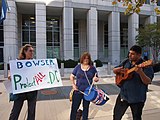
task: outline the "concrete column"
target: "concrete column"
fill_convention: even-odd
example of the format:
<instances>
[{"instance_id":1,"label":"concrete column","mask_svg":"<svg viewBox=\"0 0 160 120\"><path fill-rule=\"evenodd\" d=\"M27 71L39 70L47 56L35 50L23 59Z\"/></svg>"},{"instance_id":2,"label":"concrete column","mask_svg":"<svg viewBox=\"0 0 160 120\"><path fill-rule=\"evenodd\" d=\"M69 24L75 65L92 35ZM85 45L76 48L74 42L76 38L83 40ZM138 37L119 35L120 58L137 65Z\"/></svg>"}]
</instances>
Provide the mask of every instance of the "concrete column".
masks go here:
<instances>
[{"instance_id":1,"label":"concrete column","mask_svg":"<svg viewBox=\"0 0 160 120\"><path fill-rule=\"evenodd\" d=\"M148 17L147 16L145 23L146 24L152 24L157 22L157 16L156 15L152 15Z\"/></svg>"},{"instance_id":2,"label":"concrete column","mask_svg":"<svg viewBox=\"0 0 160 120\"><path fill-rule=\"evenodd\" d=\"M128 17L128 49L130 49L135 43L136 45L136 41L135 38L137 34L138 36L138 31L135 30L139 28L139 15L135 13L134 13L132 14Z\"/></svg>"},{"instance_id":3,"label":"concrete column","mask_svg":"<svg viewBox=\"0 0 160 120\"><path fill-rule=\"evenodd\" d=\"M114 65L115 65L119 64L120 60L120 13L118 12L113 12L109 14L108 19L108 55L109 59L108 63L109 62Z\"/></svg>"},{"instance_id":4,"label":"concrete column","mask_svg":"<svg viewBox=\"0 0 160 120\"><path fill-rule=\"evenodd\" d=\"M84 20L79 20L79 36L80 50L80 56L83 52L87 51L87 32L86 21Z\"/></svg>"},{"instance_id":5,"label":"concrete column","mask_svg":"<svg viewBox=\"0 0 160 120\"><path fill-rule=\"evenodd\" d=\"M11 10L8 13L7 11L6 19L4 21L4 63L5 61L4 68L4 76L7 77L7 64L9 61L9 59L16 59L18 56L18 41L17 43L18 36L18 32L17 17L17 9L16 5L15 0L9 0L7 1L9 6Z\"/></svg>"},{"instance_id":6,"label":"concrete column","mask_svg":"<svg viewBox=\"0 0 160 120\"><path fill-rule=\"evenodd\" d=\"M74 59L74 54L73 39L73 8L71 6L71 0L64 0L63 16L63 38L64 42L63 40L64 46L64 58L65 60L70 59Z\"/></svg>"},{"instance_id":7,"label":"concrete column","mask_svg":"<svg viewBox=\"0 0 160 120\"><path fill-rule=\"evenodd\" d=\"M147 18L146 19L145 24L152 24L157 22L157 15L154 10L154 8L158 5L155 3L151 3L150 8L152 11L151 10L151 15Z\"/></svg>"},{"instance_id":8,"label":"concrete column","mask_svg":"<svg viewBox=\"0 0 160 120\"><path fill-rule=\"evenodd\" d=\"M95 7L91 7L89 11L88 10L87 21L87 34L88 42L87 40L88 45L87 45L89 53L91 54L92 60L96 60L98 56L98 34L97 36L98 32L97 34L98 26L98 22L97 13L97 9Z\"/></svg>"},{"instance_id":9,"label":"concrete column","mask_svg":"<svg viewBox=\"0 0 160 120\"><path fill-rule=\"evenodd\" d=\"M46 7L45 3L39 3L41 2L35 4L36 20L36 58L39 59L46 58L46 53L47 55L46 50Z\"/></svg>"}]
</instances>

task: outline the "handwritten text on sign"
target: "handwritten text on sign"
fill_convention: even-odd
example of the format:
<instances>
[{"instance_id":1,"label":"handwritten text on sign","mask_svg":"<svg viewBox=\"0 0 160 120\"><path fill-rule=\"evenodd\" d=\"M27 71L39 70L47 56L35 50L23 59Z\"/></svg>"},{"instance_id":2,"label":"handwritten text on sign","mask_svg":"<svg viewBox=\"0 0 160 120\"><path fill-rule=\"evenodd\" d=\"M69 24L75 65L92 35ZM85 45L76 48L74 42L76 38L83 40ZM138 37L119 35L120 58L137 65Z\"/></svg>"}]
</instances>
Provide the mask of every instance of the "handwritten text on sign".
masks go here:
<instances>
[{"instance_id":1,"label":"handwritten text on sign","mask_svg":"<svg viewBox=\"0 0 160 120\"><path fill-rule=\"evenodd\" d=\"M34 59L32 60L11 60L10 63L10 67L12 86L13 94L21 93L31 91L47 88L62 86L62 83L59 70L58 67L57 60L55 59Z\"/></svg>"}]
</instances>

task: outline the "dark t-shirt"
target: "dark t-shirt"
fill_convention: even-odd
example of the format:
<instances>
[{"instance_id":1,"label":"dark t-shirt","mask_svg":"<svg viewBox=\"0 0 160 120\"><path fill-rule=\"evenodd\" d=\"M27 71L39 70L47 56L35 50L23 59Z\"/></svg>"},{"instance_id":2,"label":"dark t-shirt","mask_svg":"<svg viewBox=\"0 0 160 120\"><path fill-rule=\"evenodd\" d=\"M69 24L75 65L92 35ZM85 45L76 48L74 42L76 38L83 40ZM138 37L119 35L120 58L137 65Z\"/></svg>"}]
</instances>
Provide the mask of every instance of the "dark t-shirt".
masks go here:
<instances>
[{"instance_id":1,"label":"dark t-shirt","mask_svg":"<svg viewBox=\"0 0 160 120\"><path fill-rule=\"evenodd\" d=\"M88 78L88 80L87 79L84 72L81 68L81 64L80 64L78 65L74 68L74 69L72 73L75 77L76 75L76 86L77 86L79 90L84 91L89 85L88 81L89 79L90 84L92 84L92 80L95 74L96 72L97 74L97 71L95 67L91 65L90 67L86 72L86 74Z\"/></svg>"},{"instance_id":2,"label":"dark t-shirt","mask_svg":"<svg viewBox=\"0 0 160 120\"><path fill-rule=\"evenodd\" d=\"M132 103L145 102L146 98L146 93L148 90L148 85L145 85L142 81L139 75L139 74L134 71L133 73L132 71L132 76L131 78L124 81L123 82L121 86L120 87L120 91L121 99L125 100L129 103ZM151 67L145 67L147 68L143 68L144 73L152 80L154 76L153 68ZM123 61L119 66L115 66L117 67L124 66L124 68L129 68L129 69L133 67L130 61L129 60L125 61L125 65ZM138 65L139 64L143 62L143 61L141 58L136 64Z\"/></svg>"}]
</instances>

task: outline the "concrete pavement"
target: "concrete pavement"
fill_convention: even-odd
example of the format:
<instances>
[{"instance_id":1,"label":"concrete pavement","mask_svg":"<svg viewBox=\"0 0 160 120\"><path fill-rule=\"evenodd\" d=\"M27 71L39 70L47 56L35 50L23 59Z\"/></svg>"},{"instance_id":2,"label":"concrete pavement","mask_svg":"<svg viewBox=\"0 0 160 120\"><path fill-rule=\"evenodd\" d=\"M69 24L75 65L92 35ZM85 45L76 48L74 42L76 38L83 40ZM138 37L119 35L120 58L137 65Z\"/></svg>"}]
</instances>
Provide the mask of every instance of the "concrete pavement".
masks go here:
<instances>
[{"instance_id":1,"label":"concrete pavement","mask_svg":"<svg viewBox=\"0 0 160 120\"><path fill-rule=\"evenodd\" d=\"M63 87L54 88L45 90L42 90L38 92L38 97L36 111L36 120L69 120L70 108L71 103L70 102L68 98L69 98L69 91L71 90L71 86L70 81L66 78L69 76L66 76L64 81L63 79ZM100 73L102 74L104 72L101 79L100 82L97 83L99 88L105 89L105 90L109 95L110 100L104 105L102 106L98 106L94 104L91 103L90 107L89 118L91 120L112 120L113 111L112 111L114 106L117 95L119 91L119 88L115 85L113 76L105 76L105 71L104 71ZM143 120L159 120L160 118L160 94L159 96L160 90L160 75L156 73L153 81L151 85L149 85L148 99L147 99L143 112ZM12 106L13 102L9 102L8 99L8 93L7 93L2 81L1 81L0 82L0 92L2 92L2 94L0 94L0 119L3 120L7 120L9 116ZM24 120L26 119L27 111L27 103L25 102L22 109L19 119L20 120ZM132 120L131 112L130 109L128 109L122 120ZM2 80L4 76L0 76L0 79Z\"/></svg>"}]
</instances>

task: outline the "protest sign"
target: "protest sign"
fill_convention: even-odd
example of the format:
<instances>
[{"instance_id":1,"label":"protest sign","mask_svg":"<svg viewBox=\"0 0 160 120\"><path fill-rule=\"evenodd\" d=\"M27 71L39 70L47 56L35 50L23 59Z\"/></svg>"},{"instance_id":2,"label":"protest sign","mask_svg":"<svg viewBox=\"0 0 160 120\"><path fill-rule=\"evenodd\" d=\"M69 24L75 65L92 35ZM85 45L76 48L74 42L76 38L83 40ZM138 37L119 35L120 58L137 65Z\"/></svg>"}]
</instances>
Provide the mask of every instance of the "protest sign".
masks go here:
<instances>
[{"instance_id":1,"label":"protest sign","mask_svg":"<svg viewBox=\"0 0 160 120\"><path fill-rule=\"evenodd\" d=\"M60 74L58 67L57 60L55 59L33 59L31 60L12 60L8 63L10 63L10 70L12 86L12 90L13 94L22 93L37 90L46 88L50 88L55 87L62 86L62 82Z\"/></svg>"}]
</instances>

